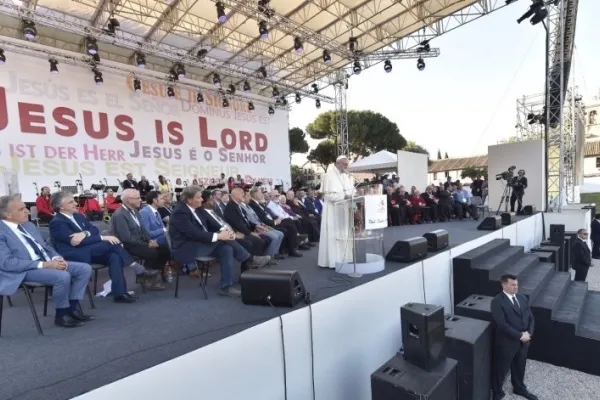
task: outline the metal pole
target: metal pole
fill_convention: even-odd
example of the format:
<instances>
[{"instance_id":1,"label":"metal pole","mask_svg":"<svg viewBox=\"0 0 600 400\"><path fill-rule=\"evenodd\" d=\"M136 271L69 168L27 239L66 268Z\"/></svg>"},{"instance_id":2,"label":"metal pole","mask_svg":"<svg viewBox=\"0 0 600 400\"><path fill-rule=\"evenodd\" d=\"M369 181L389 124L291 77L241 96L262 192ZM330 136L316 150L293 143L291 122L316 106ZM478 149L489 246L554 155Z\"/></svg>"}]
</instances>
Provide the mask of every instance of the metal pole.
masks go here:
<instances>
[{"instance_id":1,"label":"metal pole","mask_svg":"<svg viewBox=\"0 0 600 400\"><path fill-rule=\"evenodd\" d=\"M549 129L550 113L550 82L549 78L550 50L550 33L549 26L545 21L543 24L546 31L545 67L546 74L545 87L545 114L544 134L545 152L544 156L545 160L544 164L545 180L545 210L542 211L548 212L548 205L550 200L549 181L550 181L549 176L549 135L550 127Z\"/></svg>"}]
</instances>

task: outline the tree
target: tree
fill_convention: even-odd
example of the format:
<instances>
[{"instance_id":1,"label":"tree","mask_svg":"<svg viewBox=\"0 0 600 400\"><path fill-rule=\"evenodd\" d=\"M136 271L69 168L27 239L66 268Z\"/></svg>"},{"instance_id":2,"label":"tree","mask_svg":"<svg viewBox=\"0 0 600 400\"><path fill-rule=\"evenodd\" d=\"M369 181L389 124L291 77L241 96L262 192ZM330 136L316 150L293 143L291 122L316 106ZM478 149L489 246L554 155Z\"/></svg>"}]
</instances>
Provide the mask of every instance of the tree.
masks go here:
<instances>
[{"instance_id":1,"label":"tree","mask_svg":"<svg viewBox=\"0 0 600 400\"><path fill-rule=\"evenodd\" d=\"M444 158L447 159L449 158L448 154L446 151L445 154Z\"/></svg>"},{"instance_id":2,"label":"tree","mask_svg":"<svg viewBox=\"0 0 600 400\"><path fill-rule=\"evenodd\" d=\"M401 134L397 125L381 114L370 111L351 110L347 112L349 149L355 161L360 157L365 157L371 154L382 150L386 150L395 153L406 145L406 141ZM306 131L312 139L327 139L336 144L336 111L329 111L319 115L314 121L307 126Z\"/></svg>"},{"instance_id":3,"label":"tree","mask_svg":"<svg viewBox=\"0 0 600 400\"><path fill-rule=\"evenodd\" d=\"M291 165L290 168L292 182L296 182L296 179L303 176L303 171L301 167L296 165Z\"/></svg>"},{"instance_id":4,"label":"tree","mask_svg":"<svg viewBox=\"0 0 600 400\"><path fill-rule=\"evenodd\" d=\"M439 148L437 154L437 160L441 160L442 158L441 152Z\"/></svg>"},{"instance_id":5,"label":"tree","mask_svg":"<svg viewBox=\"0 0 600 400\"><path fill-rule=\"evenodd\" d=\"M334 141L330 140L323 140L318 144L316 148L310 151L307 157L307 159L311 162L319 164L323 169L326 173L329 165L335 162L337 157L337 147Z\"/></svg>"},{"instance_id":6,"label":"tree","mask_svg":"<svg viewBox=\"0 0 600 400\"><path fill-rule=\"evenodd\" d=\"M303 154L309 152L309 146L306 140L306 134L299 128L296 127L289 129L289 137L290 155L290 159L293 154Z\"/></svg>"},{"instance_id":7,"label":"tree","mask_svg":"<svg viewBox=\"0 0 600 400\"><path fill-rule=\"evenodd\" d=\"M402 150L404 151L429 155L429 152L423 147L417 144L416 142L412 141L408 141Z\"/></svg>"},{"instance_id":8,"label":"tree","mask_svg":"<svg viewBox=\"0 0 600 400\"><path fill-rule=\"evenodd\" d=\"M487 176L488 172L487 167L468 167L461 170L461 177L462 179L469 178L473 180L479 175L482 176Z\"/></svg>"}]
</instances>

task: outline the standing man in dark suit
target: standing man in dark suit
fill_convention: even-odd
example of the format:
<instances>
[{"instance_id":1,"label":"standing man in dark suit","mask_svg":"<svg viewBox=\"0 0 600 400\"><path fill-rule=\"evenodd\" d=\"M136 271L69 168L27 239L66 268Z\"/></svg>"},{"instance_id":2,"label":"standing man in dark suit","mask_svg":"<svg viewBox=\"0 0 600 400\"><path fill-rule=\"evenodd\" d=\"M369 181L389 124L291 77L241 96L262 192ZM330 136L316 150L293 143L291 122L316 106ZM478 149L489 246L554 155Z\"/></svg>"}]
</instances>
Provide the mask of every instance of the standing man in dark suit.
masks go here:
<instances>
[{"instance_id":1,"label":"standing man in dark suit","mask_svg":"<svg viewBox=\"0 0 600 400\"><path fill-rule=\"evenodd\" d=\"M133 180L133 175L130 173L129 172L126 176L126 180L122 182L122 188L124 189L133 188L137 189L138 187L138 183L134 178Z\"/></svg>"},{"instance_id":2,"label":"standing man in dark suit","mask_svg":"<svg viewBox=\"0 0 600 400\"><path fill-rule=\"evenodd\" d=\"M89 264L96 263L108 266L112 285L111 292L113 293L115 302L122 303L130 303L135 302L137 298L128 294L123 268L131 265L137 275L149 278L157 275L158 271L152 272L148 271L142 266L134 261L122 246L119 239L110 235L101 235L98 228L85 219L83 215L77 212L77 204L71 194L67 192L57 192L52 195L51 204L56 214L49 226L50 237L55 248L66 260L84 262Z\"/></svg>"},{"instance_id":3,"label":"standing man in dark suit","mask_svg":"<svg viewBox=\"0 0 600 400\"><path fill-rule=\"evenodd\" d=\"M231 201L225 206L224 219L235 231L244 235L244 239L250 241L252 244L252 250L250 253L254 255L264 255L267 245L270 241L267 237L262 235L256 230L257 226L251 223L241 206L241 204L244 200L244 190L240 188L233 188L230 194Z\"/></svg>"},{"instance_id":4,"label":"standing man in dark suit","mask_svg":"<svg viewBox=\"0 0 600 400\"><path fill-rule=\"evenodd\" d=\"M147 268L158 271L164 276L164 268L170 257L170 253L167 245L161 246L156 240L152 239L144 226L141 222L141 216L139 210L141 203L141 199L139 191L135 189L125 189L121 195L122 205L113 215L110 221L111 230L121 242L128 253L144 261ZM164 286L156 282L144 282L150 290L165 290Z\"/></svg>"},{"instance_id":5,"label":"standing man in dark suit","mask_svg":"<svg viewBox=\"0 0 600 400\"><path fill-rule=\"evenodd\" d=\"M53 299L56 306L55 325L67 328L77 327L94 318L83 313L78 305L83 298L93 270L89 264L67 261L53 249L44 242L38 230L32 223L28 222L29 212L19 196L1 196L0 201L0 295L11 296L17 291L22 282L33 282L53 287Z\"/></svg>"},{"instance_id":6,"label":"standing man in dark suit","mask_svg":"<svg viewBox=\"0 0 600 400\"><path fill-rule=\"evenodd\" d=\"M511 375L511 381L514 393L529 400L538 400L537 396L529 392L524 382L527 354L534 329L534 318L526 297L518 293L518 283L517 276L506 274L501 276L500 281L503 291L494 298L491 303L491 312L493 321L496 325L492 372L492 384L493 400L499 400L505 397L502 387L505 378L510 369Z\"/></svg>"},{"instance_id":7,"label":"standing man in dark suit","mask_svg":"<svg viewBox=\"0 0 600 400\"><path fill-rule=\"evenodd\" d=\"M592 250L592 258L596 259L600 258L600 214L596 214L594 219L591 224L591 230Z\"/></svg>"},{"instance_id":8,"label":"standing man in dark suit","mask_svg":"<svg viewBox=\"0 0 600 400\"><path fill-rule=\"evenodd\" d=\"M575 271L574 281L578 281L585 282L587 277L588 271L592 264L591 252L587 243L588 233L585 229L579 229L577 233L577 238L572 247L572 254L573 268Z\"/></svg>"},{"instance_id":9,"label":"standing man in dark suit","mask_svg":"<svg viewBox=\"0 0 600 400\"><path fill-rule=\"evenodd\" d=\"M525 193L525 189L527 188L528 184L527 178L525 176L525 170L519 169L517 177L513 178L511 186L512 186L512 192L510 200L511 212L515 212L515 203L517 203L517 208L516 213L519 215L522 211L522 207L523 197Z\"/></svg>"}]
</instances>

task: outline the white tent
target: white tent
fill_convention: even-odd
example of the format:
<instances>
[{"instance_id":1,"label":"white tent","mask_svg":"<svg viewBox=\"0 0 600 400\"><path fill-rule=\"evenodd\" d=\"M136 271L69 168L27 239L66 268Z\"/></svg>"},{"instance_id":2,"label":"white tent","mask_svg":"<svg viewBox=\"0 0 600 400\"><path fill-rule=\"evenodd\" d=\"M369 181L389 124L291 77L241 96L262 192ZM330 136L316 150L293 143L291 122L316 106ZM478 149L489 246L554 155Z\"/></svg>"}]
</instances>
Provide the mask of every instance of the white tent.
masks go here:
<instances>
[{"instance_id":1,"label":"white tent","mask_svg":"<svg viewBox=\"0 0 600 400\"><path fill-rule=\"evenodd\" d=\"M398 167L397 155L388 151L384 150L377 153L361 159L353 163L348 169L349 172L396 172Z\"/></svg>"}]
</instances>

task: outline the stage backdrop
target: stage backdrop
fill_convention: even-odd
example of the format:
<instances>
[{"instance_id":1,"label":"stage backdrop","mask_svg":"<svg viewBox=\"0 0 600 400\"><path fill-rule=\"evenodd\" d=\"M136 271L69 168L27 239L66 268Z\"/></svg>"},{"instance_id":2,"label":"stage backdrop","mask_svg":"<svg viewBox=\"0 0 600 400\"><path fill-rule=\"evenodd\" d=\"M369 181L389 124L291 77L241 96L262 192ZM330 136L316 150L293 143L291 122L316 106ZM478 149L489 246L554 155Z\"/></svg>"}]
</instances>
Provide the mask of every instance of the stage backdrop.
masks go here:
<instances>
[{"instance_id":1,"label":"stage backdrop","mask_svg":"<svg viewBox=\"0 0 600 400\"><path fill-rule=\"evenodd\" d=\"M496 175L501 173L507 171L510 166L516 166L515 175L519 169L525 169L528 185L523 200L523 205L534 205L538 211L545 209L546 184L544 176L544 160L545 148L543 139L488 146L488 153L489 207L493 212L498 208L503 193L505 180L496 180ZM504 210L504 204L501 209Z\"/></svg>"},{"instance_id":2,"label":"stage backdrop","mask_svg":"<svg viewBox=\"0 0 600 400\"><path fill-rule=\"evenodd\" d=\"M423 193L428 183L427 179L428 177L428 156L424 154L402 151L397 151L398 169L398 176L400 179L400 183L405 186L406 190L410 192L410 187L414 186Z\"/></svg>"},{"instance_id":3,"label":"stage backdrop","mask_svg":"<svg viewBox=\"0 0 600 400\"><path fill-rule=\"evenodd\" d=\"M254 112L248 112L246 102L230 101L230 108L224 109L220 98L205 92L204 103L196 103L196 92L176 88L176 97L170 100L166 94L167 86L154 82L142 83L141 94L133 91L133 78L104 73L104 86L96 86L91 70L69 65L58 64L60 74L54 75L49 72L49 64L42 60L11 54L10 62L0 67L0 166L5 171L14 171L18 174L19 190L27 202L33 200L35 195L34 184L53 187L54 181L60 181L63 186L74 186L81 174L85 189L107 178L109 185L117 185L117 179L123 180L128 172L138 179L143 175L153 182L162 174L174 185L176 178L210 180L224 173L226 177L241 175L246 181L265 180L273 184L290 183L289 164L288 113L277 109L274 115L268 115L266 108L257 104Z\"/></svg>"}]
</instances>

